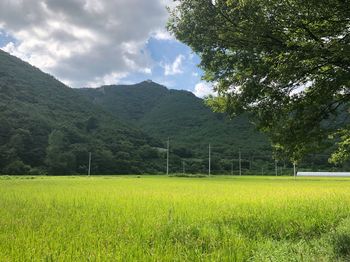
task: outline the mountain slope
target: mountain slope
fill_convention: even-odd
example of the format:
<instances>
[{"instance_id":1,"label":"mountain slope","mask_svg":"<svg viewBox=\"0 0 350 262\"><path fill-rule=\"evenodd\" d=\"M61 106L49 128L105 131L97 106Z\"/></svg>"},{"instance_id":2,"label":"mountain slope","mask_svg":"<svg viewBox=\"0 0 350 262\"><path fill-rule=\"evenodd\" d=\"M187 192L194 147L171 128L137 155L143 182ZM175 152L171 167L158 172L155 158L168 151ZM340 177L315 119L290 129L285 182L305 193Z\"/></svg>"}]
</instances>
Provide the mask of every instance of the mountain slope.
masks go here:
<instances>
[{"instance_id":1,"label":"mountain slope","mask_svg":"<svg viewBox=\"0 0 350 262\"><path fill-rule=\"evenodd\" d=\"M47 172L54 174L85 173L87 168L88 151L93 153L92 170L96 173L121 173L152 172L160 168L156 165L161 161L157 151L152 148L161 144L137 129L123 123L97 106L92 105L87 99L58 81L51 76L42 72L36 68L0 50L0 173L32 173ZM147 157L148 161L144 161Z\"/></svg>"},{"instance_id":2,"label":"mountain slope","mask_svg":"<svg viewBox=\"0 0 350 262\"><path fill-rule=\"evenodd\" d=\"M116 86L105 86L97 89L89 88L75 89L79 93L85 95L95 104L101 106L115 116L119 117L124 120L135 123L143 119L145 115L151 111L158 103L160 99L168 94L167 88L163 86L153 83L145 82L139 84L130 86L126 85Z\"/></svg>"},{"instance_id":3,"label":"mountain slope","mask_svg":"<svg viewBox=\"0 0 350 262\"><path fill-rule=\"evenodd\" d=\"M140 127L143 131L164 141L169 137L172 145L176 153L183 157L187 155L195 155L199 157L207 157L207 152L208 144L211 143L213 147L213 153L217 152L222 157L231 158L237 155L239 150L249 153L257 152L270 154L270 146L265 136L258 132L245 116L241 116L231 120L223 114L217 114L212 112L209 108L204 105L203 100L196 97L191 92L175 90L169 90L163 86L157 84L150 81L146 81L136 85L106 86L96 89L83 88L76 91L85 95L96 105L97 104L112 113L112 114ZM186 154L180 155L182 150Z\"/></svg>"},{"instance_id":4,"label":"mountain slope","mask_svg":"<svg viewBox=\"0 0 350 262\"><path fill-rule=\"evenodd\" d=\"M129 123L136 126L149 135L157 138L164 142L169 138L170 142L172 171L181 172L184 159L186 168L190 172L208 172L208 144L211 143L212 161L212 170L217 173L230 172L231 168L235 170L239 169L238 158L241 151L242 167L259 173L263 170L275 170L275 164L272 158L272 150L268 139L253 126L243 114L231 120L223 114L214 113L204 104L202 99L198 98L188 91L170 90L149 80L141 83L133 85L105 86L95 89L78 89L77 92L86 96L93 104L101 106L107 111ZM329 152L325 150L308 156L298 166L308 168L335 168L328 163ZM278 164L291 167L287 160Z\"/></svg>"}]
</instances>

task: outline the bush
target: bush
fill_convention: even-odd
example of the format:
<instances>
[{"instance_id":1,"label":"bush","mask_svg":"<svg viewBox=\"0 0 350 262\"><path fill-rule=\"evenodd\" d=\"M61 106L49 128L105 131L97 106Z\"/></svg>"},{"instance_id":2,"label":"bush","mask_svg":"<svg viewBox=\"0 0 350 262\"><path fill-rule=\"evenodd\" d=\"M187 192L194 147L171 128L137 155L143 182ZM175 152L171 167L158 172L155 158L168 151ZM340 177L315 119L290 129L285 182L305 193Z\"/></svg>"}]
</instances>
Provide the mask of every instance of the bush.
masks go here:
<instances>
[{"instance_id":1,"label":"bush","mask_svg":"<svg viewBox=\"0 0 350 262\"><path fill-rule=\"evenodd\" d=\"M25 164L20 160L16 160L8 165L4 168L4 173L12 175L23 175L28 174L31 168L30 166Z\"/></svg>"},{"instance_id":2,"label":"bush","mask_svg":"<svg viewBox=\"0 0 350 262\"><path fill-rule=\"evenodd\" d=\"M37 167L33 168L32 168L29 173L31 175L35 175L42 176L47 175L47 173L44 169L40 168L35 168Z\"/></svg>"}]
</instances>

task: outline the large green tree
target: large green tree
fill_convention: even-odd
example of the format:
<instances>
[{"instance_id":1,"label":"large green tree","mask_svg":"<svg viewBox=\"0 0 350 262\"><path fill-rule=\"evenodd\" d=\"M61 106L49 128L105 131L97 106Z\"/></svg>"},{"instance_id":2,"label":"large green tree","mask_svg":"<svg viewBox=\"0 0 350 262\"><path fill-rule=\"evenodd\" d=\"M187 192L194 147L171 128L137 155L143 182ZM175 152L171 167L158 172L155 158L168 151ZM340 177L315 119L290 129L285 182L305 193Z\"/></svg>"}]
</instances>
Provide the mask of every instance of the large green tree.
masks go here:
<instances>
[{"instance_id":1,"label":"large green tree","mask_svg":"<svg viewBox=\"0 0 350 262\"><path fill-rule=\"evenodd\" d=\"M341 161L349 157L350 138L349 129L350 67L350 0L177 0L177 5L171 12L168 28L178 39L191 47L201 58L201 66L205 72L204 79L213 83L218 94L217 98L210 99L209 103L214 109L227 112L232 115L245 111L251 112L258 128L268 133L277 151L285 154L294 161L298 161L309 152L337 142L338 146L332 161Z\"/></svg>"}]
</instances>

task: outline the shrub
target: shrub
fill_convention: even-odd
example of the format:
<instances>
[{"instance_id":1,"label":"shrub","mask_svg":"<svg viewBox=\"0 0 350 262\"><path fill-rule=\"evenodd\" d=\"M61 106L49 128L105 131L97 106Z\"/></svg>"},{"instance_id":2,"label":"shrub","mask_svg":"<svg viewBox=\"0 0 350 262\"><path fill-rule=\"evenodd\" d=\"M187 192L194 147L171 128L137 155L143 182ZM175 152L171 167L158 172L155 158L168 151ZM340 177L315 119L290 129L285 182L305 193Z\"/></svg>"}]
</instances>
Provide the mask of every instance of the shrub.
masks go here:
<instances>
[{"instance_id":1,"label":"shrub","mask_svg":"<svg viewBox=\"0 0 350 262\"><path fill-rule=\"evenodd\" d=\"M14 175L23 175L28 174L31 168L30 166L25 164L20 160L16 160L11 163L4 168L4 173Z\"/></svg>"},{"instance_id":2,"label":"shrub","mask_svg":"<svg viewBox=\"0 0 350 262\"><path fill-rule=\"evenodd\" d=\"M29 173L31 175L38 175L40 176L47 175L47 173L44 169L35 167L36 168L32 168Z\"/></svg>"}]
</instances>

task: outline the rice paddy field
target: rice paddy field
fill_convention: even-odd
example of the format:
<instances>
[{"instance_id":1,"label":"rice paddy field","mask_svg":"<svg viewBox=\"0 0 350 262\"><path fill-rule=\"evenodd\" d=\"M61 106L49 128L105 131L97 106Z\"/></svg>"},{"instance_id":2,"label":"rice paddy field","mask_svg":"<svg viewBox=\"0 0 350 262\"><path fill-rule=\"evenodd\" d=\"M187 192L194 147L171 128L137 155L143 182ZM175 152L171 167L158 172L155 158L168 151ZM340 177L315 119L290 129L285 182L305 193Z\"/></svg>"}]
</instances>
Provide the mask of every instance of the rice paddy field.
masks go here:
<instances>
[{"instance_id":1,"label":"rice paddy field","mask_svg":"<svg viewBox=\"0 0 350 262\"><path fill-rule=\"evenodd\" d=\"M350 247L350 180L345 178L298 178L252 177L228 177L188 178L157 176L115 176L107 177L0 177L0 261L349 261Z\"/></svg>"}]
</instances>

